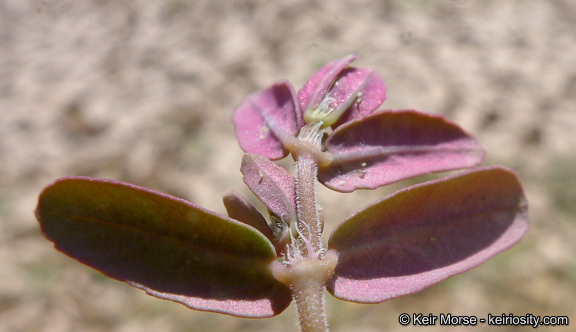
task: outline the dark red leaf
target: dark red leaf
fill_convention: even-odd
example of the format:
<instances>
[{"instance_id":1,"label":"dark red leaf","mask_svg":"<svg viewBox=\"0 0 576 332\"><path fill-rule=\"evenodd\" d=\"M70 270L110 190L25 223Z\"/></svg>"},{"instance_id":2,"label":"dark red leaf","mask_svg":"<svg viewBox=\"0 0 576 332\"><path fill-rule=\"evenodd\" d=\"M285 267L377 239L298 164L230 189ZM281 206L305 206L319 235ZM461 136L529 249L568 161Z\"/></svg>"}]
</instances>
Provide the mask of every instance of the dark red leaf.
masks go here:
<instances>
[{"instance_id":1,"label":"dark red leaf","mask_svg":"<svg viewBox=\"0 0 576 332\"><path fill-rule=\"evenodd\" d=\"M107 180L79 177L61 178L43 190L39 198L36 214L45 237L54 243L56 249L85 264L94 268L115 279L127 282L157 297L182 303L193 309L211 311L246 317L266 317L273 316L283 311L291 301L289 288L273 278L269 265L276 259L275 249L264 235L247 225L194 205L183 200L133 185Z\"/></svg>"}]
</instances>

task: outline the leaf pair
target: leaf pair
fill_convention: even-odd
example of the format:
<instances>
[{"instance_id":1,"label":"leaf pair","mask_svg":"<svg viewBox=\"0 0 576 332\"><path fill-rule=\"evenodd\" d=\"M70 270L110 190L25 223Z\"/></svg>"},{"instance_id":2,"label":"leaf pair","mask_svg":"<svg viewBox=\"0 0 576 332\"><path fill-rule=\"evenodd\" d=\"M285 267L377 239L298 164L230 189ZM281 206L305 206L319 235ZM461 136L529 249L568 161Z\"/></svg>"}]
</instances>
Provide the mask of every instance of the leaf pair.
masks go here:
<instances>
[{"instance_id":1,"label":"leaf pair","mask_svg":"<svg viewBox=\"0 0 576 332\"><path fill-rule=\"evenodd\" d=\"M273 278L270 265L278 256L261 223L249 225L202 208L183 200L133 185L114 181L81 177L70 177L57 180L41 193L36 211L43 233L59 251L118 280L124 281L157 297L182 303L193 309L219 312L242 317L267 317L277 315L287 307L291 301L290 288ZM509 247L520 239L527 230L527 208L520 183L514 173L501 167L479 169L406 188L369 206L346 220L335 229L329 240L329 249L336 251L339 257L334 276L328 281L328 290L339 298L352 301L373 303L419 291L452 275L466 271ZM227 209L235 216L255 216L254 211L234 195L228 195Z\"/></svg>"},{"instance_id":2,"label":"leaf pair","mask_svg":"<svg viewBox=\"0 0 576 332\"><path fill-rule=\"evenodd\" d=\"M314 154L319 162L318 178L321 183L336 191L349 192L359 189L372 189L412 177L431 173L472 167L481 164L485 152L477 141L458 126L439 116L426 114L412 110L376 110L385 99L386 89L378 73L371 69L347 67L357 56L348 56L329 63L314 73L297 95L290 82L284 81L249 96L234 110L233 121L239 144L246 153L260 155L272 160L283 158L290 152L296 160L299 133L301 129L316 122L321 122L322 126L330 125L333 130L324 143L324 150L308 148L306 152Z\"/></svg>"}]
</instances>

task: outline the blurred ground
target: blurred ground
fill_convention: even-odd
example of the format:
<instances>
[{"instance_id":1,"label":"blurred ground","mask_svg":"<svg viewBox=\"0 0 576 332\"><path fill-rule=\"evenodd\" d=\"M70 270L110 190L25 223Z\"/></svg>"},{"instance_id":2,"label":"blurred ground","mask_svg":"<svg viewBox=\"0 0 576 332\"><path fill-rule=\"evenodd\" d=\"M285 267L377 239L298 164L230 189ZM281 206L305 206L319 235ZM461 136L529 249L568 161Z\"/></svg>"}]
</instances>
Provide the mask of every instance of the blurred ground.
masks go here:
<instances>
[{"instance_id":1,"label":"blurred ground","mask_svg":"<svg viewBox=\"0 0 576 332\"><path fill-rule=\"evenodd\" d=\"M323 63L351 52L361 56L356 65L378 68L389 88L385 108L411 108L445 115L476 135L488 151L486 164L501 164L515 169L521 175L531 206L531 229L522 243L480 267L411 296L376 305L364 305L340 302L327 295L328 318L333 331L410 331L396 322L400 312L488 316L501 314L566 315L576 321L576 89L576 2L569 0L533 1L512 0L356 1L248 1L180 0L148 1L1 0L0 5L0 332L41 331L129 332L166 331L295 331L294 307L272 319L250 320L188 310L184 306L146 296L143 292L108 278L56 252L41 236L32 213L40 190L59 176L86 175L126 181L176 195L222 213L221 195L233 189L251 198L238 170L242 154L235 141L230 118L232 110L247 94L284 78L299 86ZM372 192L337 194L320 189L329 232L344 217L392 189L386 188ZM540 327L537 331L567 331L571 327ZM499 327L498 331L532 330L531 328ZM425 331L451 331L449 327L435 326ZM489 331L489 326L480 325L468 331Z\"/></svg>"}]
</instances>

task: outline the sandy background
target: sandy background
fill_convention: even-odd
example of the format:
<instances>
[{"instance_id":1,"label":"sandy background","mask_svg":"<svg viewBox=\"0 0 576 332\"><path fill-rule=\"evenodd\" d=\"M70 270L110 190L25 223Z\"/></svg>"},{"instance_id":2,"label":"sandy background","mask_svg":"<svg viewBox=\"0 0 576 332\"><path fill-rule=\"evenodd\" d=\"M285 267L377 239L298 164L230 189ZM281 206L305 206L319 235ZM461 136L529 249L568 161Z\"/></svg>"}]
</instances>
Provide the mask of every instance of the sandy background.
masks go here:
<instances>
[{"instance_id":1,"label":"sandy background","mask_svg":"<svg viewBox=\"0 0 576 332\"><path fill-rule=\"evenodd\" d=\"M501 164L515 169L521 175L531 206L531 230L517 246L480 267L416 294L377 305L362 305L338 301L327 295L328 318L333 331L412 331L396 322L400 313L449 313L485 317L489 314L569 315L572 329L576 322L576 2L572 0L534 1L414 1L320 1L100 0L0 0L0 332L41 331L126 332L169 331L295 331L294 307L273 319L253 320L188 310L184 306L146 296L143 292L108 278L56 252L41 236L32 213L40 189L61 175L87 175L126 181L176 195L222 213L221 195L233 189L254 200L242 183L239 167L242 154L234 139L230 112L246 95L284 78L300 87L314 70L331 59L353 52L361 56L356 65L378 68L389 89L385 108L411 108L445 115L476 135L488 150L486 164ZM320 196L326 212L327 234L339 220L394 188L340 195L321 188ZM568 331L570 327L540 327L537 331ZM498 332L528 330L533 328L499 327ZM421 331L451 331L455 328L436 326ZM489 331L489 326L480 325L468 331Z\"/></svg>"}]
</instances>

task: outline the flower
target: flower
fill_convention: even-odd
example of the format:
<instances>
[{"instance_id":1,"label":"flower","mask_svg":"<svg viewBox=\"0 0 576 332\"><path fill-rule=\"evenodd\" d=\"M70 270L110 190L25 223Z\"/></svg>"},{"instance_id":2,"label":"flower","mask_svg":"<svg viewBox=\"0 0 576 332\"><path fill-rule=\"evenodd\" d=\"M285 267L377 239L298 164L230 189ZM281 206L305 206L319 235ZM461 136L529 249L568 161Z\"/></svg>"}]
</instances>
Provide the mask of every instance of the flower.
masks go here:
<instances>
[{"instance_id":1,"label":"flower","mask_svg":"<svg viewBox=\"0 0 576 332\"><path fill-rule=\"evenodd\" d=\"M410 110L377 110L386 98L386 88L379 74L374 69L348 67L358 57L350 55L330 62L315 72L298 93L288 81L279 82L268 88L250 95L234 110L233 119L237 139L240 146L246 153L260 155L272 160L282 159L291 153L294 159L305 153L311 154L318 165L318 180L327 187L340 192L350 192L357 189L372 189L408 178L430 173L473 167L481 163L485 153L479 142L457 125L438 115L432 115Z\"/></svg>"}]
</instances>

